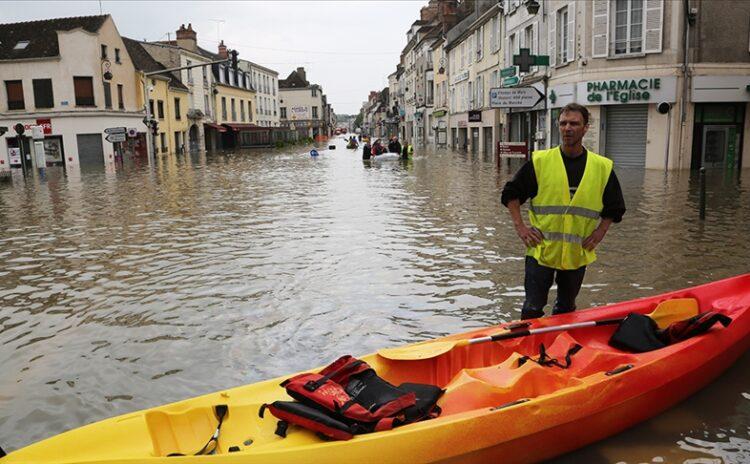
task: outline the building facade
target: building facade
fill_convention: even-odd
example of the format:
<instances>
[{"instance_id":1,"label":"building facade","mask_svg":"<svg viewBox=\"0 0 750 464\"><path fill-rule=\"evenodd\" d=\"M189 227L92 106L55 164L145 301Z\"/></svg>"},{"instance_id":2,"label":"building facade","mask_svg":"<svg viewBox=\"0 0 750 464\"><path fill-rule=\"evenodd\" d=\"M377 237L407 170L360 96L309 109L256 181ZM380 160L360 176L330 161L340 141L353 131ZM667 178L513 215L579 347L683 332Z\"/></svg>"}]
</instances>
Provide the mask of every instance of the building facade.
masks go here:
<instances>
[{"instance_id":1,"label":"building facade","mask_svg":"<svg viewBox=\"0 0 750 464\"><path fill-rule=\"evenodd\" d=\"M543 14L547 15L551 72L548 100L551 122L555 122L560 107L572 101L587 105L593 117L584 145L613 159L616 166L661 169L694 169L702 166L729 169L747 165L750 150L745 142L750 126L746 117L750 100L750 58L746 45L735 38L750 36L750 6L747 2L701 1L676 2L659 0L625 1L595 0L591 2L549 1ZM554 128L550 133L550 144L559 143Z\"/></svg>"},{"instance_id":2,"label":"building facade","mask_svg":"<svg viewBox=\"0 0 750 464\"><path fill-rule=\"evenodd\" d=\"M202 64L204 66L181 70L176 73L177 77L188 89L188 97L187 114L188 122L187 147L192 151L218 148L220 135L219 131L215 126L215 113L213 109L213 87L214 81L210 64L212 59L201 54L197 44L197 32L192 29L192 25L188 23L187 27L183 25L176 31L177 40L164 42L145 42L141 44L151 56L167 68L176 68Z\"/></svg>"},{"instance_id":3,"label":"building facade","mask_svg":"<svg viewBox=\"0 0 750 464\"><path fill-rule=\"evenodd\" d=\"M0 170L7 171L10 167L60 165L73 172L82 168L103 166L115 162L116 154L138 149L135 137L113 143L106 140L105 129L125 127L132 135L144 129L143 115L136 96L137 90L134 78L136 71L125 45L110 15L65 18L0 25L0 78L6 98L0 99L0 126L13 127L19 123L26 129L21 137L0 136ZM33 127L42 128L33 139Z\"/></svg>"},{"instance_id":4,"label":"building facade","mask_svg":"<svg viewBox=\"0 0 750 464\"><path fill-rule=\"evenodd\" d=\"M254 118L255 124L265 127L280 127L279 104L279 85L278 72L246 60L240 60L238 67L242 70L249 74L251 83L256 92L256 104L254 110Z\"/></svg>"},{"instance_id":5,"label":"building facade","mask_svg":"<svg viewBox=\"0 0 750 464\"><path fill-rule=\"evenodd\" d=\"M309 137L315 139L328 136L328 123L324 118L324 112L323 91L321 86L317 84L312 84L308 81L304 67L299 67L286 78L279 81L280 124L284 128L296 132L299 138Z\"/></svg>"}]
</instances>

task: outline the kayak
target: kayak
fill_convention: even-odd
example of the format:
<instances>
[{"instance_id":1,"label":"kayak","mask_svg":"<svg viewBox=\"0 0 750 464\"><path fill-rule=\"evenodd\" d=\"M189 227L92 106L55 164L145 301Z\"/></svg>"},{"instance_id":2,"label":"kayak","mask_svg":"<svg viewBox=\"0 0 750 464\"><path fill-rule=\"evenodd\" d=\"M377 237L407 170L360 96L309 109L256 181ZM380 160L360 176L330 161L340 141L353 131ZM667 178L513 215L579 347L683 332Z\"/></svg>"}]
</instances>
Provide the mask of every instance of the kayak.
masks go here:
<instances>
[{"instance_id":1,"label":"kayak","mask_svg":"<svg viewBox=\"0 0 750 464\"><path fill-rule=\"evenodd\" d=\"M488 343L462 344L457 342L510 331L511 322L398 348L402 354L414 349L414 358L394 356L387 350L361 357L383 378L394 384L413 382L433 384L446 390L438 402L442 412L439 417L358 436L346 441L325 440L309 430L290 425L284 438L276 434L277 419L267 412L262 419L259 414L262 404L290 399L280 384L289 375L99 421L61 434L13 452L0 459L0 464L17 463L185 463L191 461L206 463L339 463L362 462L396 463L409 462L533 462L548 459L605 438L660 413L711 382L749 348L750 342L750 273L670 293L528 321L531 335ZM714 326L708 332L654 351L636 354L615 349L607 343L617 326L609 325L539 333L535 330L626 316L631 313L647 314L676 299L693 302L701 312L715 310L733 319L727 327ZM523 357L537 358L543 343L549 356L562 360L572 345L580 345L567 368L518 361ZM214 455L193 457L218 428L214 409L218 405L228 406ZM433 357L420 357L426 346L453 341L453 348Z\"/></svg>"}]
</instances>

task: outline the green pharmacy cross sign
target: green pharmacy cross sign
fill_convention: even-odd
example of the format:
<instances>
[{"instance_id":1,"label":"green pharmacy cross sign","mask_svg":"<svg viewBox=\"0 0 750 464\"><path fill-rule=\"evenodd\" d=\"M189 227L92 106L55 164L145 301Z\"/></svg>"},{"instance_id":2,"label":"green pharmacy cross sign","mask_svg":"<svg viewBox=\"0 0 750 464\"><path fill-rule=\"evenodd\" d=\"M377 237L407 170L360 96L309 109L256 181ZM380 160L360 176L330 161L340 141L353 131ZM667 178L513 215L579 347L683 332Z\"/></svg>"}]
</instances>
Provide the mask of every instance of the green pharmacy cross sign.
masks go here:
<instances>
[{"instance_id":1,"label":"green pharmacy cross sign","mask_svg":"<svg viewBox=\"0 0 750 464\"><path fill-rule=\"evenodd\" d=\"M513 65L519 66L519 72L528 73L531 66L549 66L549 55L531 55L530 49L526 48L521 48L518 55L513 55Z\"/></svg>"}]
</instances>

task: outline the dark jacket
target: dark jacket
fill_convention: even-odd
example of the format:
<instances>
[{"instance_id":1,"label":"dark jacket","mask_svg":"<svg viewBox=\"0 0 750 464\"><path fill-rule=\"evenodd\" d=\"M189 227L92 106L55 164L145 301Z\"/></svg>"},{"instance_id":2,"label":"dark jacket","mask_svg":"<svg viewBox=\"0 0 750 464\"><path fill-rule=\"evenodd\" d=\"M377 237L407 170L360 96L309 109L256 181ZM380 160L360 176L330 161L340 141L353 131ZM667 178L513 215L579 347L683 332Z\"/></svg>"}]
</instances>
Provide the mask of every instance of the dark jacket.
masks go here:
<instances>
[{"instance_id":1,"label":"dark jacket","mask_svg":"<svg viewBox=\"0 0 750 464\"><path fill-rule=\"evenodd\" d=\"M401 153L401 144L397 141L390 141L388 145L388 151L392 153Z\"/></svg>"}]
</instances>

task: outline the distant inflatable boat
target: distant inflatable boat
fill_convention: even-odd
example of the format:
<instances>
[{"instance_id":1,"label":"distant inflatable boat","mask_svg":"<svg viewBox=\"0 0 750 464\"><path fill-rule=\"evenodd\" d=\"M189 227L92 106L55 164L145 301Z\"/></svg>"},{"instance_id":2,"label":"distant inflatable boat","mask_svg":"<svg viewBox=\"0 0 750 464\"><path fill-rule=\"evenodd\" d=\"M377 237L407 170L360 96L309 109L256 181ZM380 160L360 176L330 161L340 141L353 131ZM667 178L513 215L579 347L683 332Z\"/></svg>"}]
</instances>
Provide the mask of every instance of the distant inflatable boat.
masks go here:
<instances>
[{"instance_id":1,"label":"distant inflatable boat","mask_svg":"<svg viewBox=\"0 0 750 464\"><path fill-rule=\"evenodd\" d=\"M400 155L396 153L385 153L376 156L372 156L371 159L377 161L388 161L397 160L401 158L401 155Z\"/></svg>"}]
</instances>

